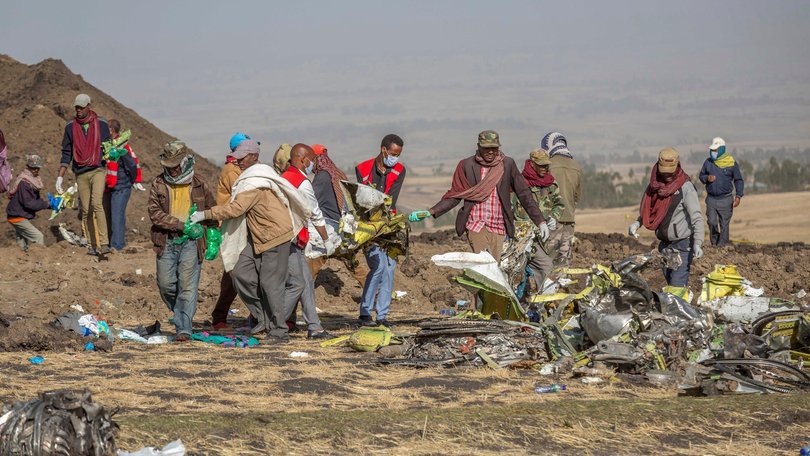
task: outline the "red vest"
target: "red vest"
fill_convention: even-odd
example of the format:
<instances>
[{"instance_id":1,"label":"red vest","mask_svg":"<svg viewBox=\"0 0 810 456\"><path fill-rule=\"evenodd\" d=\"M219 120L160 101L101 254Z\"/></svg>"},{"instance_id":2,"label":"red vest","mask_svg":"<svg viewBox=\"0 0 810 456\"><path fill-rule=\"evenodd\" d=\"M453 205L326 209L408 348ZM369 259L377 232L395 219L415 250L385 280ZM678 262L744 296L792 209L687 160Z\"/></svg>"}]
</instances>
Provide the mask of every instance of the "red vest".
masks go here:
<instances>
[{"instance_id":1,"label":"red vest","mask_svg":"<svg viewBox=\"0 0 810 456\"><path fill-rule=\"evenodd\" d=\"M108 161L106 167L106 173L105 180L107 188L113 189L117 183L117 174L119 167L117 162ZM133 158L136 165L136 175L133 183L142 183L142 173L141 166L137 157L132 150L128 143L123 146Z\"/></svg>"},{"instance_id":2,"label":"red vest","mask_svg":"<svg viewBox=\"0 0 810 456\"><path fill-rule=\"evenodd\" d=\"M296 168L291 165L281 176L290 182L294 187L299 188L302 183L308 178ZM299 231L296 245L302 249L306 246L309 240L309 233L306 222L305 226Z\"/></svg>"},{"instance_id":3,"label":"red vest","mask_svg":"<svg viewBox=\"0 0 810 456\"><path fill-rule=\"evenodd\" d=\"M375 159L370 159L357 165L356 169L358 170L361 177L361 183L368 185L372 185L372 174L374 166L376 166ZM385 187L384 193L389 195L389 192L394 183L405 168L399 161L391 170L386 176ZM392 212L397 213L394 209Z\"/></svg>"}]
</instances>

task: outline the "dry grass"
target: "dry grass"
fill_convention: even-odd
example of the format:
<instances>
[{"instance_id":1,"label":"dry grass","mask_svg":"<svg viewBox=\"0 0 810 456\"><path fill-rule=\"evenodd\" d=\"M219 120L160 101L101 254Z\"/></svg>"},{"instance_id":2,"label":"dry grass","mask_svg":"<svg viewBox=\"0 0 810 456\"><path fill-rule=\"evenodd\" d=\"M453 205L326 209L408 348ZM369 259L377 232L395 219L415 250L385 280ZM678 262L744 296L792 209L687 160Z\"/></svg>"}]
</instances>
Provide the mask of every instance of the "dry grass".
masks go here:
<instances>
[{"instance_id":1,"label":"dry grass","mask_svg":"<svg viewBox=\"0 0 810 456\"><path fill-rule=\"evenodd\" d=\"M29 399L41 391L62 388L90 388L99 403L122 408L116 418L123 425L118 444L129 450L146 445L160 445L181 437L188 448L208 454L327 453L466 454L471 452L517 454L530 453L641 454L661 451L678 454L772 453L784 451L793 453L810 433L808 426L810 395L701 398L676 398L675 391L635 386L622 382L591 386L568 380L569 392L539 396L532 391L535 384L552 382L533 371L474 369L417 369L378 365L374 354L356 353L344 348L323 348L299 338L291 345L229 350L200 343L148 346L120 342L113 353L47 353L44 365L31 365L26 358L32 354L0 353L0 401ZM289 359L290 351L308 351L309 358Z\"/></svg>"}]
</instances>

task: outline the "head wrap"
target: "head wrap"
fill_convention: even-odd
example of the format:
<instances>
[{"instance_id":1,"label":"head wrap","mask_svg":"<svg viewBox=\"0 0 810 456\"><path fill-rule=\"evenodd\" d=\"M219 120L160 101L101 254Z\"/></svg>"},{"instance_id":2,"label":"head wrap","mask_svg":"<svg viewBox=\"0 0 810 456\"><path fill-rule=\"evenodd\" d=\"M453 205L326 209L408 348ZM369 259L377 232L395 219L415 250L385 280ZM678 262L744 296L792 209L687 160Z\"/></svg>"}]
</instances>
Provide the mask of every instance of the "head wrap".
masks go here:
<instances>
[{"instance_id":1,"label":"head wrap","mask_svg":"<svg viewBox=\"0 0 810 456\"><path fill-rule=\"evenodd\" d=\"M560 155L572 158L572 155L567 146L567 140L560 132L550 132L543 137L540 144L541 149L548 151L550 157Z\"/></svg>"}]
</instances>

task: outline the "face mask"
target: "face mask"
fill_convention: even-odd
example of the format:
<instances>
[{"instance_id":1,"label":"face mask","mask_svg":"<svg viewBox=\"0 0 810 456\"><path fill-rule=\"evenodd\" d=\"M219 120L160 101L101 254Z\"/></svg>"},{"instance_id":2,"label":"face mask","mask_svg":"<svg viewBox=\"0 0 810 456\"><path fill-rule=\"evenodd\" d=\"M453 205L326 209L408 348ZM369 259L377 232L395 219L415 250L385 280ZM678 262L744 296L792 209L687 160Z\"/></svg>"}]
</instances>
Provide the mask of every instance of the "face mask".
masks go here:
<instances>
[{"instance_id":1,"label":"face mask","mask_svg":"<svg viewBox=\"0 0 810 456\"><path fill-rule=\"evenodd\" d=\"M396 165L398 161L399 157L390 155L387 155L383 160L384 165L389 168L390 168Z\"/></svg>"},{"instance_id":2,"label":"face mask","mask_svg":"<svg viewBox=\"0 0 810 456\"><path fill-rule=\"evenodd\" d=\"M314 166L314 162L310 162L310 164L306 167L305 172L305 174L310 174L313 172Z\"/></svg>"},{"instance_id":3,"label":"face mask","mask_svg":"<svg viewBox=\"0 0 810 456\"><path fill-rule=\"evenodd\" d=\"M718 157L718 152L716 151L710 151L710 156L712 160L716 160Z\"/></svg>"}]
</instances>

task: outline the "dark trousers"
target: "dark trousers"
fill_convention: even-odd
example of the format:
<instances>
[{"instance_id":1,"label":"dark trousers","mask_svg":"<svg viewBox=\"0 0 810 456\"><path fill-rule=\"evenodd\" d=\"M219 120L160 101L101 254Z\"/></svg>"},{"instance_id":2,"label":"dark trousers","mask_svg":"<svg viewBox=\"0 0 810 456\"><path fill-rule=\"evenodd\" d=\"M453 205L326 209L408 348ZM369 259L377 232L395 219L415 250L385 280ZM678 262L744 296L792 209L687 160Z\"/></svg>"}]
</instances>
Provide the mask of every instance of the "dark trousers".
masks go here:
<instances>
[{"instance_id":1,"label":"dark trousers","mask_svg":"<svg viewBox=\"0 0 810 456\"><path fill-rule=\"evenodd\" d=\"M237 296L237 292L234 286L232 277L230 272L223 272L220 283L220 293L214 309L212 312L212 324L225 323L227 319L229 311L234 301Z\"/></svg>"},{"instance_id":2,"label":"dark trousers","mask_svg":"<svg viewBox=\"0 0 810 456\"><path fill-rule=\"evenodd\" d=\"M122 250L126 245L126 211L132 190L130 186L125 188L112 190L110 193L110 225L111 229L110 238L110 246L118 250Z\"/></svg>"},{"instance_id":3,"label":"dark trousers","mask_svg":"<svg viewBox=\"0 0 810 456\"><path fill-rule=\"evenodd\" d=\"M707 221L710 232L710 241L713 246L726 246L729 242L729 227L732 216L734 196L730 194L722 197L707 196L706 201Z\"/></svg>"},{"instance_id":4,"label":"dark trousers","mask_svg":"<svg viewBox=\"0 0 810 456\"><path fill-rule=\"evenodd\" d=\"M689 274L693 258L693 254L691 248L692 242L691 238L688 238L672 242L660 241L658 248L659 251L669 248L677 251L681 258L682 263L678 268L674 269L664 268L663 273L666 281L668 285L678 287L686 287L688 283Z\"/></svg>"},{"instance_id":5,"label":"dark trousers","mask_svg":"<svg viewBox=\"0 0 810 456\"><path fill-rule=\"evenodd\" d=\"M264 327L271 336L284 337L288 335L288 328L285 321L285 307L284 303L290 248L290 242L286 242L278 246L263 252L259 256L254 254L252 243L250 241L238 258L237 264L231 273L234 285L240 297L250 311L259 321L259 325Z\"/></svg>"}]
</instances>

